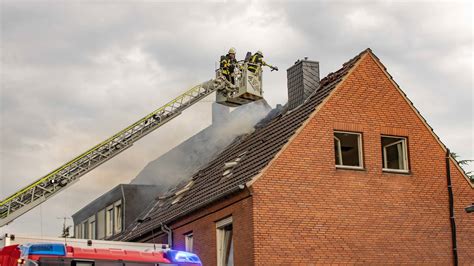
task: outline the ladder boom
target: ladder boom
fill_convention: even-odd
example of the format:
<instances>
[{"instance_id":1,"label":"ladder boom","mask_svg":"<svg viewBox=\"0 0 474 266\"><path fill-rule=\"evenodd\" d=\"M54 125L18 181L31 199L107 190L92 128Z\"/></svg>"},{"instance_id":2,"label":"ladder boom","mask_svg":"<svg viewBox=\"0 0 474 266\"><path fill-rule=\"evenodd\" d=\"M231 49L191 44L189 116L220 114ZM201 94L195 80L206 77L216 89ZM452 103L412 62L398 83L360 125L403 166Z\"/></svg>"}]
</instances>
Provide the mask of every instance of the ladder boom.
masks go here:
<instances>
[{"instance_id":1,"label":"ladder boom","mask_svg":"<svg viewBox=\"0 0 474 266\"><path fill-rule=\"evenodd\" d=\"M78 181L80 177L133 145L133 143L180 115L187 108L214 92L222 89L226 86L226 82L222 79L216 78L195 86L173 100L102 142L31 184L27 186L10 196L0 202L0 227L9 223L20 216L48 199L55 194L65 189L74 183Z\"/></svg>"}]
</instances>

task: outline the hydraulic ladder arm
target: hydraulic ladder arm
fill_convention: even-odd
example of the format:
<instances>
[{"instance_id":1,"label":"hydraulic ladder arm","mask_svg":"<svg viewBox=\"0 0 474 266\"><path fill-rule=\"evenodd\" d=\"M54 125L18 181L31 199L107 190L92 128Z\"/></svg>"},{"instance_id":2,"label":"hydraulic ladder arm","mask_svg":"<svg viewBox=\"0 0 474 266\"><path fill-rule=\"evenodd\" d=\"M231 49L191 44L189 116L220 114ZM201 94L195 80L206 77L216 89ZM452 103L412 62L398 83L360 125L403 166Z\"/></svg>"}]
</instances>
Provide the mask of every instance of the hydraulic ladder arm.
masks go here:
<instances>
[{"instance_id":1,"label":"hydraulic ladder arm","mask_svg":"<svg viewBox=\"0 0 474 266\"><path fill-rule=\"evenodd\" d=\"M133 145L133 143L170 121L190 106L216 91L224 91L230 85L227 81L221 78L217 77L192 88L168 103L126 128L80 155L48 174L10 196L0 202L0 227L5 225L22 215L79 180L79 178L90 171Z\"/></svg>"}]
</instances>

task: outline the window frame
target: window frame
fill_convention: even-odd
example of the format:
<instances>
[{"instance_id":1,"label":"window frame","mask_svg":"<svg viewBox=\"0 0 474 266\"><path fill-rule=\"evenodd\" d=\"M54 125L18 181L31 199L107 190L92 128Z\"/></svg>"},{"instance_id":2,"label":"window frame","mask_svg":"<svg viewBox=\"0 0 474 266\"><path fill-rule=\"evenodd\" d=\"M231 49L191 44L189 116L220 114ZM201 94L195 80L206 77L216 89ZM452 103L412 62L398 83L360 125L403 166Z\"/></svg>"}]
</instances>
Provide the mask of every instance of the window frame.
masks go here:
<instances>
[{"instance_id":1,"label":"window frame","mask_svg":"<svg viewBox=\"0 0 474 266\"><path fill-rule=\"evenodd\" d=\"M122 232L123 226L123 207L122 200L117 200L113 205L113 235L117 234L121 232ZM120 213L117 213L117 208L120 207Z\"/></svg>"},{"instance_id":2,"label":"window frame","mask_svg":"<svg viewBox=\"0 0 474 266\"><path fill-rule=\"evenodd\" d=\"M81 238L80 237L80 224L76 224L75 226L75 230L74 237L77 239Z\"/></svg>"},{"instance_id":3,"label":"window frame","mask_svg":"<svg viewBox=\"0 0 474 266\"><path fill-rule=\"evenodd\" d=\"M114 204L111 204L105 208L105 238L107 238L114 235ZM109 221L111 221L111 225L110 226ZM110 230L110 235L109 232L109 228ZM107 214L111 213L110 214L110 215Z\"/></svg>"},{"instance_id":4,"label":"window frame","mask_svg":"<svg viewBox=\"0 0 474 266\"><path fill-rule=\"evenodd\" d=\"M189 252L193 252L194 236L192 230L191 232L184 234L185 242L185 251Z\"/></svg>"},{"instance_id":5,"label":"window frame","mask_svg":"<svg viewBox=\"0 0 474 266\"><path fill-rule=\"evenodd\" d=\"M89 234L89 225L88 220L86 220L81 223L81 237L82 239L86 239L88 234Z\"/></svg>"},{"instance_id":6,"label":"window frame","mask_svg":"<svg viewBox=\"0 0 474 266\"><path fill-rule=\"evenodd\" d=\"M232 216L223 219L216 222L216 237L217 259L217 266L228 266L226 265L225 264L224 251L221 249L222 245L220 242L222 238L223 239L225 231L225 227L229 225L233 225L233 220ZM233 254L234 253L233 249L234 231L232 227L232 236L230 244L232 248L232 254L228 255L234 257Z\"/></svg>"},{"instance_id":7,"label":"window frame","mask_svg":"<svg viewBox=\"0 0 474 266\"><path fill-rule=\"evenodd\" d=\"M408 138L403 136L384 135L382 134L380 138L382 151L382 171L385 172L395 173L408 174L410 173L409 152L408 151ZM390 146L396 145L401 142L402 144L402 154L403 158L402 161L405 167L405 169L396 169L388 168L386 167L387 163L387 157L386 148ZM397 141L389 144L383 147L382 140L384 138L400 139Z\"/></svg>"},{"instance_id":8,"label":"window frame","mask_svg":"<svg viewBox=\"0 0 474 266\"><path fill-rule=\"evenodd\" d=\"M91 239L97 239L97 228L96 217L97 216L93 215L88 219L87 223L88 229L88 233L86 238Z\"/></svg>"},{"instance_id":9,"label":"window frame","mask_svg":"<svg viewBox=\"0 0 474 266\"><path fill-rule=\"evenodd\" d=\"M339 154L341 163L343 163L342 156L342 152L341 143L340 139L336 137L335 133L350 134L357 135L358 137L358 143L359 153L358 151L359 166L352 166L346 165L340 164L342 165L335 164L337 170L338 169L342 169L361 170L365 170L364 163L364 162L363 139L362 141L363 136L362 132L344 131L338 130L334 130L333 133L333 140L337 140L339 145L338 146L338 150L333 151Z\"/></svg>"},{"instance_id":10,"label":"window frame","mask_svg":"<svg viewBox=\"0 0 474 266\"><path fill-rule=\"evenodd\" d=\"M106 227L105 229L106 223L106 208L101 208L96 214L96 235L98 240L105 239L106 237Z\"/></svg>"}]
</instances>

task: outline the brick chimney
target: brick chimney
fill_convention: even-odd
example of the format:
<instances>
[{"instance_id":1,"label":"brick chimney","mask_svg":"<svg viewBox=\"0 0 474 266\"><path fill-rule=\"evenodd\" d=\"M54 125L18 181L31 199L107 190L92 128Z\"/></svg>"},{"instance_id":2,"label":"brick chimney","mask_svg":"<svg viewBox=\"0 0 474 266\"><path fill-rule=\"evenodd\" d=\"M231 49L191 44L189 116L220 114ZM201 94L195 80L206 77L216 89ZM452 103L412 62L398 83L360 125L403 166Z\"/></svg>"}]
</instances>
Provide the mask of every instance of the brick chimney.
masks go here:
<instances>
[{"instance_id":1,"label":"brick chimney","mask_svg":"<svg viewBox=\"0 0 474 266\"><path fill-rule=\"evenodd\" d=\"M319 86L320 81L319 66L319 62L307 60L307 56L305 59L296 61L294 65L290 67L287 71L288 100L288 106L289 110L293 109L297 107L303 103Z\"/></svg>"}]
</instances>

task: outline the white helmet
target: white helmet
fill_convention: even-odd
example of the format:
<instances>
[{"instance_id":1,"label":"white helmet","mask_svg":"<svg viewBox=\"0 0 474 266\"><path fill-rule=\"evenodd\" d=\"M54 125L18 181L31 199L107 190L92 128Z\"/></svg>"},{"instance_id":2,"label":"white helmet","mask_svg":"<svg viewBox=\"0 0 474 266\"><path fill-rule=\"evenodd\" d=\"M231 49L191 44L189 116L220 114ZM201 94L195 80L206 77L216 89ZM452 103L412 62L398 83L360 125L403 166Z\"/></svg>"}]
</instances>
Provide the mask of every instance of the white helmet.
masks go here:
<instances>
[{"instance_id":1,"label":"white helmet","mask_svg":"<svg viewBox=\"0 0 474 266\"><path fill-rule=\"evenodd\" d=\"M236 54L236 49L232 47L231 47L228 52L228 54Z\"/></svg>"},{"instance_id":2,"label":"white helmet","mask_svg":"<svg viewBox=\"0 0 474 266\"><path fill-rule=\"evenodd\" d=\"M263 54L261 50L259 50L255 53L260 55L263 56Z\"/></svg>"}]
</instances>

